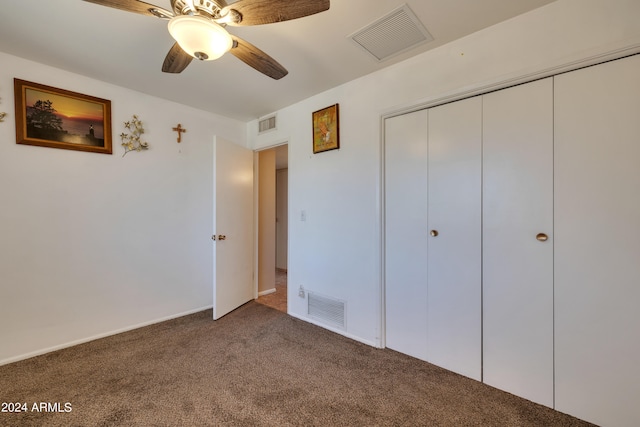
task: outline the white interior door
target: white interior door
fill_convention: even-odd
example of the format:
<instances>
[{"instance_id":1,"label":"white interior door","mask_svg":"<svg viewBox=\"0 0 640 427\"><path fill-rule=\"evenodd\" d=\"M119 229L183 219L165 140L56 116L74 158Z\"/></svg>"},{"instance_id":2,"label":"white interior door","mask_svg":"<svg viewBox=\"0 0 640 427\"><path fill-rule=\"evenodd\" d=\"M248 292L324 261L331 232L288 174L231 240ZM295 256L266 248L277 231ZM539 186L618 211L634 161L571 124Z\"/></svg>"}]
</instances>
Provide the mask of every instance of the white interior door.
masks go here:
<instances>
[{"instance_id":1,"label":"white interior door","mask_svg":"<svg viewBox=\"0 0 640 427\"><path fill-rule=\"evenodd\" d=\"M214 214L213 227L214 233L213 318L218 319L243 304L255 298L255 288L253 279L254 257L254 243L253 152L248 149L217 137L214 142Z\"/></svg>"},{"instance_id":2,"label":"white interior door","mask_svg":"<svg viewBox=\"0 0 640 427\"><path fill-rule=\"evenodd\" d=\"M555 319L556 409L604 426L640 426L640 420L640 307L640 55L559 75L555 79Z\"/></svg>"},{"instance_id":3,"label":"white interior door","mask_svg":"<svg viewBox=\"0 0 640 427\"><path fill-rule=\"evenodd\" d=\"M549 407L553 407L553 128L553 80L550 78L502 90L483 96L483 381L488 384Z\"/></svg>"},{"instance_id":4,"label":"white interior door","mask_svg":"<svg viewBox=\"0 0 640 427\"><path fill-rule=\"evenodd\" d=\"M480 96L429 109L428 117L428 229L433 232L428 239L428 263L427 353L429 362L477 380L481 379L481 200L482 101Z\"/></svg>"},{"instance_id":5,"label":"white interior door","mask_svg":"<svg viewBox=\"0 0 640 427\"><path fill-rule=\"evenodd\" d=\"M423 110L385 120L385 317L386 347L426 361L427 275L427 142L427 111Z\"/></svg>"}]
</instances>

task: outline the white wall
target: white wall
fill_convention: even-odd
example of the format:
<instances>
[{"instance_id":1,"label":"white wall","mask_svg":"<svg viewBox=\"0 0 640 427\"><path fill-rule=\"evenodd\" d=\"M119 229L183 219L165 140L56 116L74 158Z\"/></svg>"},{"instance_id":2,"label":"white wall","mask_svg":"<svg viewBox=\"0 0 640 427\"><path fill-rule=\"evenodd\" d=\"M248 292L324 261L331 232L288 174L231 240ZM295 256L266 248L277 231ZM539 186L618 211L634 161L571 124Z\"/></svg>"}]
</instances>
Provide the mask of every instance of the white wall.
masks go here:
<instances>
[{"instance_id":1,"label":"white wall","mask_svg":"<svg viewBox=\"0 0 640 427\"><path fill-rule=\"evenodd\" d=\"M437 103L559 72L587 62L594 62L640 50L640 2L636 0L559 0L553 3L370 75L322 93L279 111L277 131L258 137L256 121L248 124L249 144L255 148L267 147L283 140L289 140L289 176L290 252L288 282L290 315L307 319L305 301L296 294L300 284L309 290L347 301L347 329L340 333L374 345L383 345L382 317L381 240L381 117L395 112ZM311 143L311 113L336 102L340 104L341 149L313 155ZM299 220L302 209L306 211L306 221Z\"/></svg>"},{"instance_id":2,"label":"white wall","mask_svg":"<svg viewBox=\"0 0 640 427\"><path fill-rule=\"evenodd\" d=\"M238 143L246 142L246 124L0 53L0 110L9 113L0 127L0 364L94 337L202 309L212 305L212 154L213 134ZM108 155L30 146L16 144L13 102L13 77L111 100L114 154ZM125 130L122 123L136 113L143 122L150 148L147 152L130 152L123 159L119 136ZM180 144L176 143L177 134L171 130L179 123L187 129Z\"/></svg>"}]
</instances>

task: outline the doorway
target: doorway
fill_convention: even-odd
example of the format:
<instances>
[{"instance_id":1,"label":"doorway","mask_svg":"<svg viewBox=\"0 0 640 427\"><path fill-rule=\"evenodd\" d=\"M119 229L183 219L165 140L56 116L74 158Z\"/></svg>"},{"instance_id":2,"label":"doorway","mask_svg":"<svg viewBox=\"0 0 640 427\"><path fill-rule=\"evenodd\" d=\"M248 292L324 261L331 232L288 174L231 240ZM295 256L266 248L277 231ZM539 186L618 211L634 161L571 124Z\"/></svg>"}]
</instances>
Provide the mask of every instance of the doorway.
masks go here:
<instances>
[{"instance_id":1,"label":"doorway","mask_svg":"<svg viewBox=\"0 0 640 427\"><path fill-rule=\"evenodd\" d=\"M257 216L256 220L257 228L257 302L287 313L287 277L288 255L288 144L279 146L256 152L257 177L256 196Z\"/></svg>"}]
</instances>

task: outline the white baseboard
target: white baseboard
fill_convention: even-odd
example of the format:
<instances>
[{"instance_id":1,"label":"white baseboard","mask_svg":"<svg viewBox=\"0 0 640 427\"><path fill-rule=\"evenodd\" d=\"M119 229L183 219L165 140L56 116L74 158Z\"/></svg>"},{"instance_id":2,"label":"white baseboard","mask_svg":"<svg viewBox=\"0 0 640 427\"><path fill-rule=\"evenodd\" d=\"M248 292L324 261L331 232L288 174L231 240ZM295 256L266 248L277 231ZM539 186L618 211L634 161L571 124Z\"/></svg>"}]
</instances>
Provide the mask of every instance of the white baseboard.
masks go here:
<instances>
[{"instance_id":1,"label":"white baseboard","mask_svg":"<svg viewBox=\"0 0 640 427\"><path fill-rule=\"evenodd\" d=\"M259 298L261 296L262 296L277 292L275 288L271 288L273 289L266 290L258 293Z\"/></svg>"},{"instance_id":2,"label":"white baseboard","mask_svg":"<svg viewBox=\"0 0 640 427\"><path fill-rule=\"evenodd\" d=\"M154 324L193 314L210 309L214 306L210 305L180 313L141 323L129 326L116 330L73 341L51 347L20 355L6 359L0 360L0 366L31 358L37 356L66 348L114 335Z\"/></svg>"}]
</instances>

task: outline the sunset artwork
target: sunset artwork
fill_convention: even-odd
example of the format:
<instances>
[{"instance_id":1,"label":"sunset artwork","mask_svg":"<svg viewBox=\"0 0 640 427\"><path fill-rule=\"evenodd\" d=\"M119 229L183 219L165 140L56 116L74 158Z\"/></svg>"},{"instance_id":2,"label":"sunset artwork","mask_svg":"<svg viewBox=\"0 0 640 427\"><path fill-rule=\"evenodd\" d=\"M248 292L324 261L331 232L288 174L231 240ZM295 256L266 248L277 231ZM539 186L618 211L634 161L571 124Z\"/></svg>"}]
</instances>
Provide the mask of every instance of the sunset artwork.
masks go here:
<instances>
[{"instance_id":1,"label":"sunset artwork","mask_svg":"<svg viewBox=\"0 0 640 427\"><path fill-rule=\"evenodd\" d=\"M84 151L90 151L111 154L110 101L81 94L15 79L16 97L20 97L16 101L17 144L35 145Z\"/></svg>"},{"instance_id":2,"label":"sunset artwork","mask_svg":"<svg viewBox=\"0 0 640 427\"><path fill-rule=\"evenodd\" d=\"M104 113L102 105L72 98L45 92L38 90L26 88L26 103L27 109L32 109L38 100L47 100L51 101L55 116L61 118L61 126L63 130L67 132L68 137L62 142L79 143L81 138L92 134L90 132L93 128L93 134L95 139L103 140L104 131L102 125Z\"/></svg>"}]
</instances>

